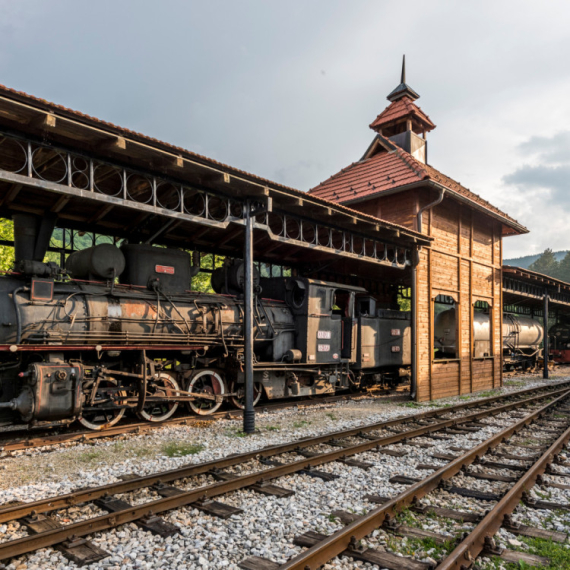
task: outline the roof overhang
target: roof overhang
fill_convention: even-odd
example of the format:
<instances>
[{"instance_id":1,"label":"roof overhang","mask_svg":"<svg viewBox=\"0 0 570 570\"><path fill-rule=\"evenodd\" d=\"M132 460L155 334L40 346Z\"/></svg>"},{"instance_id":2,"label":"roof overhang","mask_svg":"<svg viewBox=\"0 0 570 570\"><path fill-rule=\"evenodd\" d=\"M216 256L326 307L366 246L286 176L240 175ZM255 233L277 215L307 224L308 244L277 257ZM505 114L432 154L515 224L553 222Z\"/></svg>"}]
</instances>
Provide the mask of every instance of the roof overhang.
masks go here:
<instances>
[{"instance_id":1,"label":"roof overhang","mask_svg":"<svg viewBox=\"0 0 570 570\"><path fill-rule=\"evenodd\" d=\"M70 175L58 183L40 178L31 166L27 172L1 172L0 215L7 216L14 211L56 211L62 221L61 226L125 237L127 233L144 227L146 236L159 235L154 242L204 251L214 251L222 255L239 256L242 251L243 217L230 212L232 205L254 200L263 205L285 225L291 222L307 234L300 240L284 232L273 231L264 215L255 219L260 241L256 248L268 262L288 264L303 263L331 263L330 259L343 257L346 271L359 271L368 261L372 268L382 260L370 255L368 248L379 242L406 249L429 244L430 238L401 226L355 211L344 205L327 201L298 190L284 186L174 146L0 86L0 143L3 136L20 139L23 151L32 156L32 148L47 149L61 156L69 167L77 155L90 163L116 169L126 180L133 172L149 180L154 195L145 203L129 200L125 188L121 196L110 196L93 190L93 184L78 189ZM188 191L216 197L226 208L223 219L194 216L181 205L175 209L163 208L157 201L156 187L164 183ZM333 243L332 234L341 235L343 244Z\"/></svg>"}]
</instances>

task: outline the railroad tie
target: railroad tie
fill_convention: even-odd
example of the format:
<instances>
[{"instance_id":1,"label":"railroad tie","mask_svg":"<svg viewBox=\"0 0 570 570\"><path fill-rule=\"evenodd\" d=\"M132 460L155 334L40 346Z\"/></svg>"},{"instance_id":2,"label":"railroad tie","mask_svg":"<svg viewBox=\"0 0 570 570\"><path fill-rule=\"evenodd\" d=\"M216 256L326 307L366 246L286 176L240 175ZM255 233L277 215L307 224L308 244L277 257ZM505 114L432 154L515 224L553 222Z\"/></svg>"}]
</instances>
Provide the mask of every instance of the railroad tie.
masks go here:
<instances>
[{"instance_id":1,"label":"railroad tie","mask_svg":"<svg viewBox=\"0 0 570 570\"><path fill-rule=\"evenodd\" d=\"M155 515L150 515L133 521L136 525L145 530L166 538L174 535L179 532L179 528L176 526ZM131 504L123 500L110 497L103 497L94 501L95 504L102 509L112 513L132 508Z\"/></svg>"},{"instance_id":2,"label":"railroad tie","mask_svg":"<svg viewBox=\"0 0 570 570\"><path fill-rule=\"evenodd\" d=\"M524 552L498 548L493 538L487 537L485 541L485 546L482 552L481 551L482 556L490 557L497 556L506 561L512 563L522 565L521 563L527 564L531 566L546 567L550 565L550 559L540 556Z\"/></svg>"},{"instance_id":3,"label":"railroad tie","mask_svg":"<svg viewBox=\"0 0 570 570\"><path fill-rule=\"evenodd\" d=\"M342 552L340 556L347 556L356 560L369 563L390 570L427 570L431 568L431 565L423 562L417 561L411 558L399 556L388 552L384 552L371 548L360 549L354 544ZM293 541L295 545L309 548L326 539L328 536L308 530L308 533L295 537Z\"/></svg>"},{"instance_id":4,"label":"railroad tie","mask_svg":"<svg viewBox=\"0 0 570 570\"><path fill-rule=\"evenodd\" d=\"M87 539L73 537L55 546L65 557L80 566L91 564L99 561L112 555L100 548ZM19 522L25 526L30 534L37 534L52 530L61 529L65 526L50 517L41 514L37 514L20 519Z\"/></svg>"}]
</instances>

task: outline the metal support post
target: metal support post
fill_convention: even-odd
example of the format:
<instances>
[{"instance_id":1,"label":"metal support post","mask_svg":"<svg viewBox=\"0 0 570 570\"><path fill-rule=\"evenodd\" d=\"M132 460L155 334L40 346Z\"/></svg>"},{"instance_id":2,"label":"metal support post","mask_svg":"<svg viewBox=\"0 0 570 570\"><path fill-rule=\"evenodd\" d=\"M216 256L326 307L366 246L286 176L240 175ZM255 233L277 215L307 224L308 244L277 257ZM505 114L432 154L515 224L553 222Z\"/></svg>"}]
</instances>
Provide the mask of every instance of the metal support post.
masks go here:
<instances>
[{"instance_id":1,"label":"metal support post","mask_svg":"<svg viewBox=\"0 0 570 570\"><path fill-rule=\"evenodd\" d=\"M245 268L244 299L244 359L245 375L244 379L245 401L243 416L243 430L246 434L255 432L255 415L253 403L254 378L253 371L253 346L254 342L253 333L253 238L252 215L252 203L247 199L246 203L244 260Z\"/></svg>"},{"instance_id":2,"label":"metal support post","mask_svg":"<svg viewBox=\"0 0 570 570\"><path fill-rule=\"evenodd\" d=\"M415 247L413 253L412 275L411 282L411 302L410 306L411 312L411 376L410 399L416 401L418 393L418 388L417 384L418 380L417 359L417 301L417 286L416 282L417 278L417 268L419 252Z\"/></svg>"},{"instance_id":3,"label":"metal support post","mask_svg":"<svg viewBox=\"0 0 570 570\"><path fill-rule=\"evenodd\" d=\"M549 351L548 342L548 292L545 288L544 293L544 315L542 323L544 330L544 340L542 344L544 353L543 355L544 361L544 369L542 373L542 377L546 380L548 379L548 349Z\"/></svg>"}]
</instances>

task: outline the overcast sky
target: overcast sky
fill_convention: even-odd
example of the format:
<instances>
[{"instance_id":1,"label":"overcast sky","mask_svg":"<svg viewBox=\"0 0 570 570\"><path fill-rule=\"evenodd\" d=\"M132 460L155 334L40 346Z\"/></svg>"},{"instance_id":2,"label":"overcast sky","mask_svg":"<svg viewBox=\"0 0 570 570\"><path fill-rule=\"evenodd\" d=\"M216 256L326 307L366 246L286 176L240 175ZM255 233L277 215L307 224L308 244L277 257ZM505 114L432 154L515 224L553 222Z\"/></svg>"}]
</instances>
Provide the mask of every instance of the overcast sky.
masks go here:
<instances>
[{"instance_id":1,"label":"overcast sky","mask_svg":"<svg viewBox=\"0 0 570 570\"><path fill-rule=\"evenodd\" d=\"M505 239L505 257L541 252L544 248L570 249L570 3L566 1L419 1L393 2L358 0L205 0L198 2L187 0L0 0L0 83L181 146L242 169L306 191L362 155L374 135L367 125L387 106L386 96L399 82L401 55L407 54L407 81L421 96L418 103L438 127L428 135L429 163L512 215L531 230L530 235Z\"/></svg>"}]
</instances>

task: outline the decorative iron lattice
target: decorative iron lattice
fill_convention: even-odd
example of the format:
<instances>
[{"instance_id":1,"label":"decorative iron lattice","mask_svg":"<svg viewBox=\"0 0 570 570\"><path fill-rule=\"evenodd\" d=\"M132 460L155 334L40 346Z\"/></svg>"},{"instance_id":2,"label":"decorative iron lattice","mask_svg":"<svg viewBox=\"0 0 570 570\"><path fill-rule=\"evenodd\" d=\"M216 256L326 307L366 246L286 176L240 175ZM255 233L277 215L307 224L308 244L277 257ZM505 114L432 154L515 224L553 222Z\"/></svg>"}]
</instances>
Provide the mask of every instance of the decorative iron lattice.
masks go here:
<instances>
[{"instance_id":1,"label":"decorative iron lattice","mask_svg":"<svg viewBox=\"0 0 570 570\"><path fill-rule=\"evenodd\" d=\"M225 228L231 223L244 225L246 199L236 199L203 189L199 189L169 178L125 167L68 150L7 134L0 133L0 181L42 188L49 191L132 208L213 227ZM300 216L277 210L256 215L254 229L266 231L271 239L315 250L402 269L411 265L412 255L410 248L380 240Z\"/></svg>"},{"instance_id":2,"label":"decorative iron lattice","mask_svg":"<svg viewBox=\"0 0 570 570\"><path fill-rule=\"evenodd\" d=\"M536 285L508 277L503 277L503 291L509 293L540 300L544 298L545 292L547 292L550 300L562 304L570 305L570 294L562 292L549 288L547 289L543 286Z\"/></svg>"}]
</instances>

